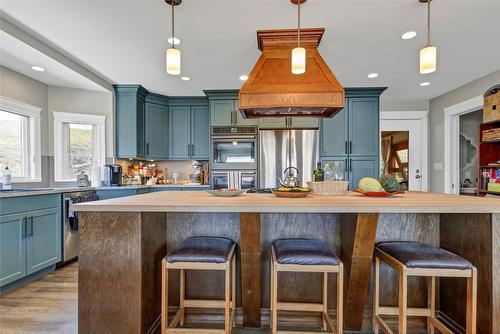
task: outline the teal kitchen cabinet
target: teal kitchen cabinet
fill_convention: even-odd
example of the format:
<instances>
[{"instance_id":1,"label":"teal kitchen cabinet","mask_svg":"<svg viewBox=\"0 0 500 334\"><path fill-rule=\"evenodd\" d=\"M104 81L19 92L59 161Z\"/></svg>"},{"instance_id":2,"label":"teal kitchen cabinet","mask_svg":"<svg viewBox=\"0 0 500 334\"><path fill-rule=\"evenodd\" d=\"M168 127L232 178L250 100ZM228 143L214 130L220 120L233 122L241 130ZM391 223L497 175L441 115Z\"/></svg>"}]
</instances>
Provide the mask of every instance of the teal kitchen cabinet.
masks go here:
<instances>
[{"instance_id":1,"label":"teal kitchen cabinet","mask_svg":"<svg viewBox=\"0 0 500 334\"><path fill-rule=\"evenodd\" d=\"M47 209L27 212L27 241L26 263L27 263L26 274L31 274L59 262L61 257L61 208L51 208Z\"/></svg>"},{"instance_id":2,"label":"teal kitchen cabinet","mask_svg":"<svg viewBox=\"0 0 500 334\"><path fill-rule=\"evenodd\" d=\"M318 118L304 117L282 117L278 118L272 117L267 118L262 118L258 119L259 128L266 129L308 129L312 128L314 129L319 127L319 122Z\"/></svg>"},{"instance_id":3,"label":"teal kitchen cabinet","mask_svg":"<svg viewBox=\"0 0 500 334\"><path fill-rule=\"evenodd\" d=\"M360 180L364 177L372 177L378 179L380 171L380 165L378 156L374 157L353 157L349 159L349 171L350 189L357 189Z\"/></svg>"},{"instance_id":4,"label":"teal kitchen cabinet","mask_svg":"<svg viewBox=\"0 0 500 334\"><path fill-rule=\"evenodd\" d=\"M170 99L169 116L169 158L173 160L185 160L189 159L202 160L209 160L209 141L210 137L209 128L209 110L207 98L186 98L178 97Z\"/></svg>"},{"instance_id":5,"label":"teal kitchen cabinet","mask_svg":"<svg viewBox=\"0 0 500 334\"><path fill-rule=\"evenodd\" d=\"M146 153L145 130L145 113L146 105L145 98L149 92L140 85L114 85L116 99L115 100L115 141L116 157L120 158L141 157L145 157Z\"/></svg>"},{"instance_id":6,"label":"teal kitchen cabinet","mask_svg":"<svg viewBox=\"0 0 500 334\"><path fill-rule=\"evenodd\" d=\"M26 272L26 213L17 213L19 214L4 215L0 216L0 286L7 284L25 276Z\"/></svg>"},{"instance_id":7,"label":"teal kitchen cabinet","mask_svg":"<svg viewBox=\"0 0 500 334\"><path fill-rule=\"evenodd\" d=\"M262 118L258 119L258 124L260 129L282 129L287 127L287 118L278 118L270 117L268 118Z\"/></svg>"},{"instance_id":8,"label":"teal kitchen cabinet","mask_svg":"<svg viewBox=\"0 0 500 334\"><path fill-rule=\"evenodd\" d=\"M148 193L152 191L152 188L147 187L143 188L127 188L127 186L123 186L115 189L101 189L97 190L97 194L100 200L101 200L124 197L136 195L141 194Z\"/></svg>"},{"instance_id":9,"label":"teal kitchen cabinet","mask_svg":"<svg viewBox=\"0 0 500 334\"><path fill-rule=\"evenodd\" d=\"M0 215L0 287L58 263L61 259L61 194L51 194L1 199L2 215Z\"/></svg>"},{"instance_id":10,"label":"teal kitchen cabinet","mask_svg":"<svg viewBox=\"0 0 500 334\"><path fill-rule=\"evenodd\" d=\"M345 88L345 107L332 118L324 118L320 120L320 154L321 160L327 160L333 157L339 161L344 160L343 165L348 172L346 177L350 182L350 187L356 188L361 177L370 177L379 178L379 147L380 143L379 124L379 96L386 88Z\"/></svg>"},{"instance_id":11,"label":"teal kitchen cabinet","mask_svg":"<svg viewBox=\"0 0 500 334\"><path fill-rule=\"evenodd\" d=\"M238 90L205 90L204 92L207 96L209 100L210 116L210 126L253 126L258 124L258 119L245 119L239 111L238 96Z\"/></svg>"},{"instance_id":12,"label":"teal kitchen cabinet","mask_svg":"<svg viewBox=\"0 0 500 334\"><path fill-rule=\"evenodd\" d=\"M169 119L168 114L168 98L158 94L150 93L146 96L145 113L145 158L153 160L168 159L168 123Z\"/></svg>"}]
</instances>

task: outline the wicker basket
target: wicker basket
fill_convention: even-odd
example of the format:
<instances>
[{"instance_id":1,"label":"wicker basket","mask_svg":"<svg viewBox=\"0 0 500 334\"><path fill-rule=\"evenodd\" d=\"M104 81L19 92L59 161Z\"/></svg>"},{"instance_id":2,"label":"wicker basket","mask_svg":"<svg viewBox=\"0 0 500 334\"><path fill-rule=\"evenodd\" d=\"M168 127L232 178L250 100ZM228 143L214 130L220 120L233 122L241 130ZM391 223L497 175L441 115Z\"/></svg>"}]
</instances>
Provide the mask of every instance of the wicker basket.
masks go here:
<instances>
[{"instance_id":1,"label":"wicker basket","mask_svg":"<svg viewBox=\"0 0 500 334\"><path fill-rule=\"evenodd\" d=\"M316 182L312 181L307 183L309 188L313 189L313 194L318 195L328 196L337 195L345 195L347 192L349 181L324 181Z\"/></svg>"},{"instance_id":2,"label":"wicker basket","mask_svg":"<svg viewBox=\"0 0 500 334\"><path fill-rule=\"evenodd\" d=\"M484 142L495 141L500 140L500 128L496 128L494 129L486 130L482 131L482 141Z\"/></svg>"},{"instance_id":3,"label":"wicker basket","mask_svg":"<svg viewBox=\"0 0 500 334\"><path fill-rule=\"evenodd\" d=\"M483 121L485 123L492 122L500 120L500 90L494 94L487 96L484 98Z\"/></svg>"}]
</instances>

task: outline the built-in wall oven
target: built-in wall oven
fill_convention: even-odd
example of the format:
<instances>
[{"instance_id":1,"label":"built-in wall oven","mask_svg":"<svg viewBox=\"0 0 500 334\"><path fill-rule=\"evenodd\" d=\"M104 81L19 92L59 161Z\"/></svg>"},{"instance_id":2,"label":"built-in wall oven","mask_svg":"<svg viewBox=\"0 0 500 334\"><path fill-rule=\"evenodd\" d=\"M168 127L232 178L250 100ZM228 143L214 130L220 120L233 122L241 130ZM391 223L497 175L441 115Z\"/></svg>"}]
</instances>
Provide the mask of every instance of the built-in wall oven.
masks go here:
<instances>
[{"instance_id":1,"label":"built-in wall oven","mask_svg":"<svg viewBox=\"0 0 500 334\"><path fill-rule=\"evenodd\" d=\"M251 126L236 126L234 127L212 127L211 132L211 169L218 170L257 170L258 147L257 140L257 127Z\"/></svg>"},{"instance_id":2,"label":"built-in wall oven","mask_svg":"<svg viewBox=\"0 0 500 334\"><path fill-rule=\"evenodd\" d=\"M258 176L256 170L248 171L244 171L240 170L236 171L224 171L220 170L218 171L213 171L211 181L212 188L216 190L219 189L248 189L257 188Z\"/></svg>"}]
</instances>

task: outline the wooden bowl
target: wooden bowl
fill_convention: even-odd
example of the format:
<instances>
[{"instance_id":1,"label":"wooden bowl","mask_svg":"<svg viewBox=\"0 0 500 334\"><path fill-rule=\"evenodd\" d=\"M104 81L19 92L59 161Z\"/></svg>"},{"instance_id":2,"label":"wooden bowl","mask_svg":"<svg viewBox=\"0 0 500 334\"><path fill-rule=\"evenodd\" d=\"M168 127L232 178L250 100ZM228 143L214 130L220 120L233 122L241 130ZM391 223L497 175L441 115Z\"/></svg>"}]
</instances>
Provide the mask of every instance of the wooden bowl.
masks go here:
<instances>
[{"instance_id":1,"label":"wooden bowl","mask_svg":"<svg viewBox=\"0 0 500 334\"><path fill-rule=\"evenodd\" d=\"M404 191L400 191L392 193L390 193L385 191L379 192L364 192L359 189L356 189L352 191L358 193L359 193L369 197L389 197L400 194L404 194Z\"/></svg>"},{"instance_id":2,"label":"wooden bowl","mask_svg":"<svg viewBox=\"0 0 500 334\"><path fill-rule=\"evenodd\" d=\"M308 196L308 195L312 193L312 191L306 191L308 192L302 191L281 191L273 190L272 192L275 196L279 197L288 198L304 198Z\"/></svg>"}]
</instances>

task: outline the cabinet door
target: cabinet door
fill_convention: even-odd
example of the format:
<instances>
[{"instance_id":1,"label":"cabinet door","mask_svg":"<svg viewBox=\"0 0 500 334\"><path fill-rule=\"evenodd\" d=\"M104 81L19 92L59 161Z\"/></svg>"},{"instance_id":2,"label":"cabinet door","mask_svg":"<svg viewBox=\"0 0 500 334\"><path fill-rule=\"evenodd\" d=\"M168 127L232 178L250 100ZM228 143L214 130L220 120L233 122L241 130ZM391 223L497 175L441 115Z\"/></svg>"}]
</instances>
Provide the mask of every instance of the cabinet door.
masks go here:
<instances>
[{"instance_id":1,"label":"cabinet door","mask_svg":"<svg viewBox=\"0 0 500 334\"><path fill-rule=\"evenodd\" d=\"M139 99L137 101L137 121L136 125L137 129L137 152L136 156L139 157L143 157L146 155L145 148L146 150L145 135L145 103L143 100Z\"/></svg>"},{"instance_id":2,"label":"cabinet door","mask_svg":"<svg viewBox=\"0 0 500 334\"><path fill-rule=\"evenodd\" d=\"M190 106L181 106L177 107L169 107L169 155L170 159L189 159L190 143L191 138L190 129L191 128L190 121Z\"/></svg>"},{"instance_id":3,"label":"cabinet door","mask_svg":"<svg viewBox=\"0 0 500 334\"><path fill-rule=\"evenodd\" d=\"M259 128L263 128L280 129L287 128L287 125L286 118L282 117L283 118L260 118L258 121Z\"/></svg>"},{"instance_id":4,"label":"cabinet door","mask_svg":"<svg viewBox=\"0 0 500 334\"><path fill-rule=\"evenodd\" d=\"M377 179L379 178L379 160L378 156L374 157L354 157L349 159L350 181L350 189L357 189L360 180L364 177L371 177Z\"/></svg>"},{"instance_id":5,"label":"cabinet door","mask_svg":"<svg viewBox=\"0 0 500 334\"><path fill-rule=\"evenodd\" d=\"M145 110L145 123L146 143L145 156L150 159L168 159L168 108L158 104L150 103L146 103Z\"/></svg>"},{"instance_id":6,"label":"cabinet door","mask_svg":"<svg viewBox=\"0 0 500 334\"><path fill-rule=\"evenodd\" d=\"M289 121L289 127L294 128L318 128L319 126L319 120L318 118L306 117L291 117Z\"/></svg>"},{"instance_id":7,"label":"cabinet door","mask_svg":"<svg viewBox=\"0 0 500 334\"><path fill-rule=\"evenodd\" d=\"M379 113L378 98L348 98L349 110L349 133L350 141L349 154L352 156L360 156L379 155L379 143L380 139L379 128Z\"/></svg>"},{"instance_id":8,"label":"cabinet door","mask_svg":"<svg viewBox=\"0 0 500 334\"><path fill-rule=\"evenodd\" d=\"M124 197L128 196L132 196L138 193L135 189L127 189L123 187L121 188L123 189L106 189L97 191L98 196L100 200L101 200Z\"/></svg>"},{"instance_id":9,"label":"cabinet door","mask_svg":"<svg viewBox=\"0 0 500 334\"><path fill-rule=\"evenodd\" d=\"M26 249L27 253L26 259L27 269L27 275L45 268L60 261L61 257L61 208L46 209L28 212L27 233L28 236Z\"/></svg>"},{"instance_id":10,"label":"cabinet door","mask_svg":"<svg viewBox=\"0 0 500 334\"><path fill-rule=\"evenodd\" d=\"M233 125L233 112L235 111L235 107L234 100L210 100L210 124L213 126L228 126Z\"/></svg>"},{"instance_id":11,"label":"cabinet door","mask_svg":"<svg viewBox=\"0 0 500 334\"><path fill-rule=\"evenodd\" d=\"M18 214L4 215L0 217L0 286L7 284L25 276L26 272L26 241L25 237L26 233L25 228L26 213L20 213Z\"/></svg>"},{"instance_id":12,"label":"cabinet door","mask_svg":"<svg viewBox=\"0 0 500 334\"><path fill-rule=\"evenodd\" d=\"M320 156L347 156L348 152L348 110L345 108L340 111L332 118L322 118L320 121Z\"/></svg>"},{"instance_id":13,"label":"cabinet door","mask_svg":"<svg viewBox=\"0 0 500 334\"><path fill-rule=\"evenodd\" d=\"M243 118L243 117L239 110L239 104L238 100L234 100L234 108L236 116L236 121L237 125L246 126L254 126L258 125L259 121L258 119L247 119Z\"/></svg>"},{"instance_id":14,"label":"cabinet door","mask_svg":"<svg viewBox=\"0 0 500 334\"><path fill-rule=\"evenodd\" d=\"M192 106L191 109L191 158L197 160L209 160L209 143L210 139L209 132L209 112L208 107L204 106Z\"/></svg>"}]
</instances>

